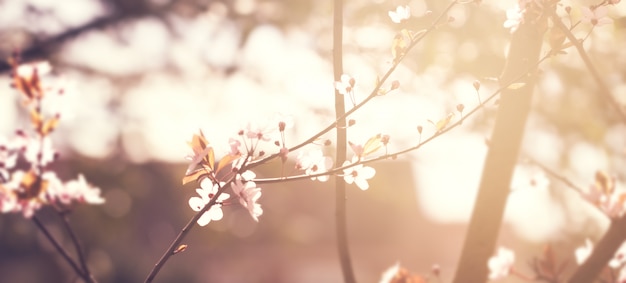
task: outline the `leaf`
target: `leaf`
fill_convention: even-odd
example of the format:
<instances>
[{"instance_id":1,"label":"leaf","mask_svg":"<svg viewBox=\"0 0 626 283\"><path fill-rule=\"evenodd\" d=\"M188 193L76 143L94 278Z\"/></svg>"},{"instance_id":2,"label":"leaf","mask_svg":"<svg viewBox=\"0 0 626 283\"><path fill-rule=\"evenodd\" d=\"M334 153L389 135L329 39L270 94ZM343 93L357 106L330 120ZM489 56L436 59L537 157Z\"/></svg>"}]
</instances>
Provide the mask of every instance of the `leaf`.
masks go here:
<instances>
[{"instance_id":1,"label":"leaf","mask_svg":"<svg viewBox=\"0 0 626 283\"><path fill-rule=\"evenodd\" d=\"M192 141L188 143L195 155L204 154L206 151L206 155L202 158L201 165L207 165L213 172L215 160L215 155L213 150L210 146L209 142L204 136L202 131L200 129L199 134L193 134Z\"/></svg>"},{"instance_id":2,"label":"leaf","mask_svg":"<svg viewBox=\"0 0 626 283\"><path fill-rule=\"evenodd\" d=\"M190 182L198 180L201 177L208 174L205 170L204 168L199 168L185 175L182 179L182 184L184 185Z\"/></svg>"},{"instance_id":3,"label":"leaf","mask_svg":"<svg viewBox=\"0 0 626 283\"><path fill-rule=\"evenodd\" d=\"M48 181L42 179L34 170L30 170L25 174L23 176L21 180L20 179L19 189L16 194L19 200L31 199L39 197L40 193L46 190L48 186Z\"/></svg>"},{"instance_id":4,"label":"leaf","mask_svg":"<svg viewBox=\"0 0 626 283\"><path fill-rule=\"evenodd\" d=\"M508 86L507 89L514 90L519 89L525 86L527 84L522 82L521 82L519 83L513 83Z\"/></svg>"},{"instance_id":5,"label":"leaf","mask_svg":"<svg viewBox=\"0 0 626 283\"><path fill-rule=\"evenodd\" d=\"M172 254L176 254L184 251L187 249L188 245L184 244L179 245L173 252L172 250Z\"/></svg>"},{"instance_id":6,"label":"leaf","mask_svg":"<svg viewBox=\"0 0 626 283\"><path fill-rule=\"evenodd\" d=\"M58 125L59 123L59 116L56 116L52 118L45 121L42 126L40 130L40 133L45 136L46 135L53 131Z\"/></svg>"},{"instance_id":7,"label":"leaf","mask_svg":"<svg viewBox=\"0 0 626 283\"><path fill-rule=\"evenodd\" d=\"M450 122L454 115L453 113L449 113L446 117L440 120L435 124L437 132L439 132L443 130Z\"/></svg>"},{"instance_id":8,"label":"leaf","mask_svg":"<svg viewBox=\"0 0 626 283\"><path fill-rule=\"evenodd\" d=\"M560 28L556 27L552 27L550 30L549 35L549 44L553 51L557 51L563 49L563 44L566 38L566 36Z\"/></svg>"},{"instance_id":9,"label":"leaf","mask_svg":"<svg viewBox=\"0 0 626 283\"><path fill-rule=\"evenodd\" d=\"M219 162L217 166L216 173L217 174L224 168L230 164L234 161L238 159L241 155L242 154L235 154L237 155L229 154L225 156L224 156Z\"/></svg>"},{"instance_id":10,"label":"leaf","mask_svg":"<svg viewBox=\"0 0 626 283\"><path fill-rule=\"evenodd\" d=\"M31 109L30 114L31 122L34 128L38 131L40 130L43 123L43 118L41 114L37 111L35 109Z\"/></svg>"},{"instance_id":11,"label":"leaf","mask_svg":"<svg viewBox=\"0 0 626 283\"><path fill-rule=\"evenodd\" d=\"M371 154L375 152L383 146L383 143L381 142L382 138L382 134L378 134L368 139L368 140L363 147L363 152L361 156L363 157Z\"/></svg>"},{"instance_id":12,"label":"leaf","mask_svg":"<svg viewBox=\"0 0 626 283\"><path fill-rule=\"evenodd\" d=\"M403 33L398 33L394 38L392 44L392 55L393 61L397 63L398 61L404 54L408 45L406 41L406 39Z\"/></svg>"},{"instance_id":13,"label":"leaf","mask_svg":"<svg viewBox=\"0 0 626 283\"><path fill-rule=\"evenodd\" d=\"M402 29L400 32L403 37L403 38L412 40L413 38L412 32L410 32L410 31L406 29Z\"/></svg>"},{"instance_id":14,"label":"leaf","mask_svg":"<svg viewBox=\"0 0 626 283\"><path fill-rule=\"evenodd\" d=\"M411 39L412 41L426 33L428 31L425 29L421 29L423 30L420 30L416 32L411 32Z\"/></svg>"}]
</instances>

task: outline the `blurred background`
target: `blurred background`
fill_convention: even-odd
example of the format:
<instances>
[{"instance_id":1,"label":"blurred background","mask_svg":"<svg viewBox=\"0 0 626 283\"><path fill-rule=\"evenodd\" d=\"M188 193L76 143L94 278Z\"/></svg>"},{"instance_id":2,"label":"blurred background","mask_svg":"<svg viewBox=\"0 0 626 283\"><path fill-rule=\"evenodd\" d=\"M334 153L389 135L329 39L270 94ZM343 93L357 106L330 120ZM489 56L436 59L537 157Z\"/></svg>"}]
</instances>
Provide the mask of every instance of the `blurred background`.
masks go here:
<instances>
[{"instance_id":1,"label":"blurred background","mask_svg":"<svg viewBox=\"0 0 626 283\"><path fill-rule=\"evenodd\" d=\"M65 92L57 106L63 118L52 138L61 158L53 167L64 180L83 173L89 182L101 188L107 203L99 206L78 206L70 218L85 249L90 267L100 282L141 282L193 213L187 200L195 195L194 184L181 186L190 137L201 128L221 156L228 151L228 139L249 122L269 119L278 113L292 116L295 124L286 134L287 147L301 142L333 121L332 30L332 1L212 0L0 0L0 58L8 58L14 50L20 51L25 61L49 60L54 68L48 82L62 84ZM366 192L349 185L348 196L350 250L359 282L377 282L384 270L398 262L414 273L428 275L433 264L441 265L443 283L452 279L477 188L497 105L493 103L461 126L411 154L374 165L377 173ZM224 207L225 219L195 229L183 242L190 248L171 258L154 282L342 282L335 241L333 184L307 180L262 186L261 204L265 212L257 223L238 205ZM437 30L413 50L388 81L400 80L400 89L375 100L354 115L357 124L349 129L349 141L359 144L378 133L391 135L390 152L407 148L419 142L418 125L423 127L422 139L434 134L436 128L427 120L438 121L462 103L468 110L479 104L473 81L481 81L480 98L485 99L498 87L490 78L500 76L510 32L501 26L515 1L484 1L480 4L458 5L449 12L455 20ZM587 190L599 169L617 177L618 187L624 190L626 127L596 93L597 88L575 50L542 63L542 70L525 136L522 157L531 157ZM517 251L516 269L530 274L529 262L549 243L570 272L575 266L574 251L587 238L597 240L609 224L607 218L560 182L548 178L536 167L521 163L515 174L500 243ZM417 31L426 27L448 5L448 1L404 0L380 1L350 0L345 3L344 71L356 78L356 101L366 98L380 76L391 66L391 42L401 27ZM33 224L16 213L0 216L0 282L76 282L73 273ZM597 27L584 44L619 103L626 104L625 3L609 8L614 24ZM10 87L10 66L4 60L0 64L0 136L10 136L17 128L28 129L27 114L22 111L18 93ZM72 250L53 212L46 208L37 213L53 233ZM402 25L391 22L387 13L399 5L410 5L413 17ZM271 163L257 170L258 177L280 177L280 163ZM561 1L564 6L572 6L571 21L581 19L581 7L592 2ZM573 32L581 39L592 26L582 23Z\"/></svg>"}]
</instances>

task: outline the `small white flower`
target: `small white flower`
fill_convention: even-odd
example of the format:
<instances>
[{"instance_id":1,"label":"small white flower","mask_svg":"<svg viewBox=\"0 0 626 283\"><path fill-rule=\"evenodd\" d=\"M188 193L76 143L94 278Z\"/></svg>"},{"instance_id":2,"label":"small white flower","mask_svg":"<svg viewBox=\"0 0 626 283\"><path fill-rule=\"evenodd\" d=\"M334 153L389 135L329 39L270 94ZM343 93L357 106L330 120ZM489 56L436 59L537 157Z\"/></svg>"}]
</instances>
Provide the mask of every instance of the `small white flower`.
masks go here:
<instances>
[{"instance_id":1,"label":"small white flower","mask_svg":"<svg viewBox=\"0 0 626 283\"><path fill-rule=\"evenodd\" d=\"M492 280L502 279L508 276L512 270L515 259L515 255L513 251L503 247L500 247L496 255L491 257L488 261L488 265L490 272L489 278Z\"/></svg>"},{"instance_id":2,"label":"small white flower","mask_svg":"<svg viewBox=\"0 0 626 283\"><path fill-rule=\"evenodd\" d=\"M219 188L218 184L213 184L211 180L205 177L200 184L201 188L196 189L196 191L201 197L193 197L189 199L189 204L191 208L195 211L201 211L204 206L209 203L211 199L215 196ZM222 219L223 215L220 202L221 202L229 198L229 194L223 192L218 198L216 203L198 219L197 223L201 226L205 226L212 220L216 221ZM219 185L224 185L224 182Z\"/></svg>"},{"instance_id":3,"label":"small white flower","mask_svg":"<svg viewBox=\"0 0 626 283\"><path fill-rule=\"evenodd\" d=\"M335 87L341 95L350 95L352 92L355 85L355 79L350 76L351 75L343 74L341 77L341 81L336 81L335 83Z\"/></svg>"},{"instance_id":4,"label":"small white flower","mask_svg":"<svg viewBox=\"0 0 626 283\"><path fill-rule=\"evenodd\" d=\"M613 19L608 17L608 10L606 6L599 6L592 10L588 7L583 7L582 12L583 16L582 21L590 23L595 26L600 26L613 23Z\"/></svg>"},{"instance_id":5,"label":"small white flower","mask_svg":"<svg viewBox=\"0 0 626 283\"><path fill-rule=\"evenodd\" d=\"M300 170L305 170L305 174L312 175L322 173L328 171L328 169L332 167L333 161L330 157L324 156L322 150L316 150L304 153L305 152L300 152L297 158L296 164L296 168ZM329 175L321 175L323 176L311 177L311 180L318 180L324 182L329 179Z\"/></svg>"},{"instance_id":6,"label":"small white flower","mask_svg":"<svg viewBox=\"0 0 626 283\"><path fill-rule=\"evenodd\" d=\"M374 168L365 166L360 164L349 168L344 169L344 180L349 184L355 183L361 190L367 190L369 187L367 180L372 178L376 172ZM344 162L343 167L353 163L357 162L358 158L352 158L352 162L346 161Z\"/></svg>"},{"instance_id":7,"label":"small white flower","mask_svg":"<svg viewBox=\"0 0 626 283\"><path fill-rule=\"evenodd\" d=\"M588 239L585 240L585 245L576 249L575 252L576 261L579 265L583 263L589 256L593 250L593 243Z\"/></svg>"},{"instance_id":8,"label":"small white flower","mask_svg":"<svg viewBox=\"0 0 626 283\"><path fill-rule=\"evenodd\" d=\"M249 211L254 220L258 222L258 217L262 215L263 211L261 207L257 202L261 195L261 188L256 187L255 182L249 180L253 180L256 176L254 172L248 170L240 175L238 177L232 184L232 188L234 193L239 197L240 203L243 206Z\"/></svg>"},{"instance_id":9,"label":"small white flower","mask_svg":"<svg viewBox=\"0 0 626 283\"><path fill-rule=\"evenodd\" d=\"M388 14L391 19L394 23L400 23L405 20L409 19L411 16L410 6L397 6L396 10L394 11L389 11Z\"/></svg>"}]
</instances>

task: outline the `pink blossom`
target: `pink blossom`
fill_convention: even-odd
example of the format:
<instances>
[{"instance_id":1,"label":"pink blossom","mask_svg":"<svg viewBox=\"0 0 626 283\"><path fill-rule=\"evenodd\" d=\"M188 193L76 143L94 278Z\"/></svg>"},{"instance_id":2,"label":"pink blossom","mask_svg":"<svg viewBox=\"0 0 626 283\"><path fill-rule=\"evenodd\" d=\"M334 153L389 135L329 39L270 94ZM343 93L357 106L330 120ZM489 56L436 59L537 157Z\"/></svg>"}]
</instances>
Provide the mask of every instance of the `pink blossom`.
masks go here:
<instances>
[{"instance_id":1,"label":"pink blossom","mask_svg":"<svg viewBox=\"0 0 626 283\"><path fill-rule=\"evenodd\" d=\"M495 280L504 278L508 276L512 270L515 259L515 255L514 252L501 246L498 250L496 255L491 257L488 261L488 267L490 271L489 277L491 280Z\"/></svg>"},{"instance_id":2,"label":"pink blossom","mask_svg":"<svg viewBox=\"0 0 626 283\"><path fill-rule=\"evenodd\" d=\"M328 171L328 169L332 167L333 162L331 158L323 155L322 149L321 151L320 149L308 152L300 152L297 158L296 164L296 168L300 170L305 170L306 175L310 175L322 173ZM321 175L323 176L311 177L311 180L318 180L324 182L329 179L329 175Z\"/></svg>"},{"instance_id":3,"label":"pink blossom","mask_svg":"<svg viewBox=\"0 0 626 283\"><path fill-rule=\"evenodd\" d=\"M254 122L251 122L247 124L245 133L248 138L252 139L256 139L265 141L269 141L271 139L270 135L275 129L275 128L265 125Z\"/></svg>"},{"instance_id":4,"label":"pink blossom","mask_svg":"<svg viewBox=\"0 0 626 283\"><path fill-rule=\"evenodd\" d=\"M273 123L277 125L280 132L283 132L284 130L292 128L294 125L294 119L292 115L287 115L280 113L276 113L273 118Z\"/></svg>"},{"instance_id":5,"label":"pink blossom","mask_svg":"<svg viewBox=\"0 0 626 283\"><path fill-rule=\"evenodd\" d=\"M257 202L261 195L261 188L256 187L256 182L250 181L257 176L251 171L247 171L238 176L238 178L233 182L232 187L233 191L239 198L241 205L245 207L250 213L254 220L258 222L258 217L262 215L263 211L261 207Z\"/></svg>"},{"instance_id":6,"label":"pink blossom","mask_svg":"<svg viewBox=\"0 0 626 283\"><path fill-rule=\"evenodd\" d=\"M218 191L219 187L218 184L214 184L210 179L204 178L200 183L200 188L197 188L196 191L200 197L191 197L189 200L189 204L192 209L197 212L202 210L206 204L208 204ZM218 198L216 203L199 218L197 222L200 226L205 226L211 221L217 221L222 219L223 215L221 207L223 205L220 203L229 198L229 194L223 192ZM224 183L220 183L220 187L224 185Z\"/></svg>"},{"instance_id":7,"label":"pink blossom","mask_svg":"<svg viewBox=\"0 0 626 283\"><path fill-rule=\"evenodd\" d=\"M608 10L606 6L599 6L594 9L587 7L582 7L582 12L583 16L582 21L590 23L594 26L600 26L613 23L613 19L608 17Z\"/></svg>"},{"instance_id":8,"label":"pink blossom","mask_svg":"<svg viewBox=\"0 0 626 283\"><path fill-rule=\"evenodd\" d=\"M9 179L9 171L16 166L17 159L18 155L18 151L14 148L12 143L11 143L5 139L0 139L0 181L5 181Z\"/></svg>"},{"instance_id":9,"label":"pink blossom","mask_svg":"<svg viewBox=\"0 0 626 283\"><path fill-rule=\"evenodd\" d=\"M36 167L41 166L45 166L54 161L57 157L57 153L53 148L51 139L49 136L45 136L43 139L35 138L29 138L25 148L24 157L32 166Z\"/></svg>"},{"instance_id":10,"label":"pink blossom","mask_svg":"<svg viewBox=\"0 0 626 283\"><path fill-rule=\"evenodd\" d=\"M8 182L0 184L0 212L4 213L13 212L21 212L26 218L30 218L39 209L44 205L59 202L66 205L70 205L73 201L83 203L96 204L100 204L104 203L104 199L100 195L100 189L92 186L87 183L83 175L79 175L77 179L63 183L54 172L49 171L39 175L33 170L26 172L17 170L11 173L11 178Z\"/></svg>"},{"instance_id":11,"label":"pink blossom","mask_svg":"<svg viewBox=\"0 0 626 283\"><path fill-rule=\"evenodd\" d=\"M364 150L363 145L359 144L355 144L351 142L349 142L349 145L353 151L356 156L362 156L364 152Z\"/></svg>"},{"instance_id":12,"label":"pink blossom","mask_svg":"<svg viewBox=\"0 0 626 283\"><path fill-rule=\"evenodd\" d=\"M66 204L73 200L78 202L82 202L92 204L101 204L106 201L100 196L100 189L91 185L87 183L85 178L81 173L77 179L68 181L60 187L56 197L62 202Z\"/></svg>"},{"instance_id":13,"label":"pink blossom","mask_svg":"<svg viewBox=\"0 0 626 283\"><path fill-rule=\"evenodd\" d=\"M584 198L599 208L610 218L616 218L622 216L626 210L626 190L616 188L614 178L606 177L611 179L609 183L610 188L603 188L601 185L597 184L591 187L589 191L581 193Z\"/></svg>"},{"instance_id":14,"label":"pink blossom","mask_svg":"<svg viewBox=\"0 0 626 283\"><path fill-rule=\"evenodd\" d=\"M229 138L229 142L230 150L229 154L235 156L241 154L240 148L241 144L242 143L238 140L234 138Z\"/></svg>"},{"instance_id":15,"label":"pink blossom","mask_svg":"<svg viewBox=\"0 0 626 283\"><path fill-rule=\"evenodd\" d=\"M403 21L408 20L411 16L410 6L397 6L396 10L394 11L389 11L388 14L392 21L392 22L396 23L400 23Z\"/></svg>"},{"instance_id":16,"label":"pink blossom","mask_svg":"<svg viewBox=\"0 0 626 283\"><path fill-rule=\"evenodd\" d=\"M35 173L18 170L14 171L9 182L0 185L0 198L1 200L0 209L2 213L17 212L21 212L25 218L29 218L33 216L36 211L41 208L44 203L47 203L48 199L46 193L51 183L54 184L58 182L54 173L46 173L41 176L42 180L39 186L35 187L25 188L22 184L28 180L32 181ZM38 194L28 197L18 197L19 194L25 195L30 194L34 194L34 189L38 190Z\"/></svg>"},{"instance_id":17,"label":"pink blossom","mask_svg":"<svg viewBox=\"0 0 626 283\"><path fill-rule=\"evenodd\" d=\"M376 172L374 168L365 166L360 164L349 168L344 169L344 180L349 184L355 183L361 190L367 190L369 187L367 180L372 178ZM346 160L343 164L343 166L349 165L358 161L358 158L353 158L352 162Z\"/></svg>"}]
</instances>

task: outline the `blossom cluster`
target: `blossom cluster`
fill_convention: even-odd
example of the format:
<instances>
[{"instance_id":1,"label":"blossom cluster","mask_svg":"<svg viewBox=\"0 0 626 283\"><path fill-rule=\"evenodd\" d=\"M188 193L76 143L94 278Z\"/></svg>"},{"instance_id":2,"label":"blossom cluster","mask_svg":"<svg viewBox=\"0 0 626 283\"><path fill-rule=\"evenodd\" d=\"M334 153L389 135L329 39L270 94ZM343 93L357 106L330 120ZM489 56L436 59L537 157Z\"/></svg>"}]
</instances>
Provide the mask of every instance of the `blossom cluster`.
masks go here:
<instances>
[{"instance_id":1,"label":"blossom cluster","mask_svg":"<svg viewBox=\"0 0 626 283\"><path fill-rule=\"evenodd\" d=\"M256 221L263 214L263 210L258 202L262 194L262 189L257 186L256 175L251 169L255 165L279 156L284 166L291 151L286 145L284 132L293 126L293 122L290 116L278 115L266 123L249 123L238 131L236 137L231 137L228 143L230 150L217 161L215 150L201 131L193 136L189 144L193 153L186 158L190 161L183 180L183 184L195 181L200 187L195 189L198 195L189 199L189 205L193 210L202 214L196 222L203 227L212 221L221 220L223 216L222 206L234 203L229 198L235 197L241 206L247 209L251 216ZM303 173L292 177L305 177L322 182L328 181L331 175L341 176L347 184L354 184L362 190L367 190L369 186L368 180L372 178L376 172L374 168L364 165L367 156L386 146L390 139L388 135L377 134L363 144L349 143L355 155L350 160L346 160L340 167L333 167L334 162L330 156L326 156L322 148L317 148L309 150L300 150L295 159L294 170ZM335 83L335 87L340 94L352 94L355 80L348 75L343 75L341 81ZM269 156L263 149L263 143L272 144L278 148ZM398 88L398 83L394 82L389 91ZM232 193L225 193L229 187ZM276 180L288 177L282 176Z\"/></svg>"},{"instance_id":2,"label":"blossom cluster","mask_svg":"<svg viewBox=\"0 0 626 283\"><path fill-rule=\"evenodd\" d=\"M622 188L617 188L615 178L610 176L606 172L598 171L595 175L595 181L589 191L581 193L585 199L597 207L610 218L617 218L622 216L626 210L626 191Z\"/></svg>"},{"instance_id":3,"label":"blossom cluster","mask_svg":"<svg viewBox=\"0 0 626 283\"><path fill-rule=\"evenodd\" d=\"M58 125L60 118L60 113L44 114L43 107L51 105L44 102L52 95L53 89L43 84L41 77L51 71L49 63L23 64L18 64L17 58L12 58L12 86L19 91L23 98L22 105L30 114L33 133L29 133L23 130L17 130L12 137L0 137L0 212L4 213L13 212L20 212L27 218L32 217L36 211L45 205L64 206L70 205L74 202L81 203L100 204L105 201L100 195L100 189L88 184L83 175L79 175L76 179L64 182L60 180L56 174L49 169L49 165L58 159L58 153L53 147L50 135ZM56 95L61 96L63 91L57 91Z\"/></svg>"}]
</instances>

